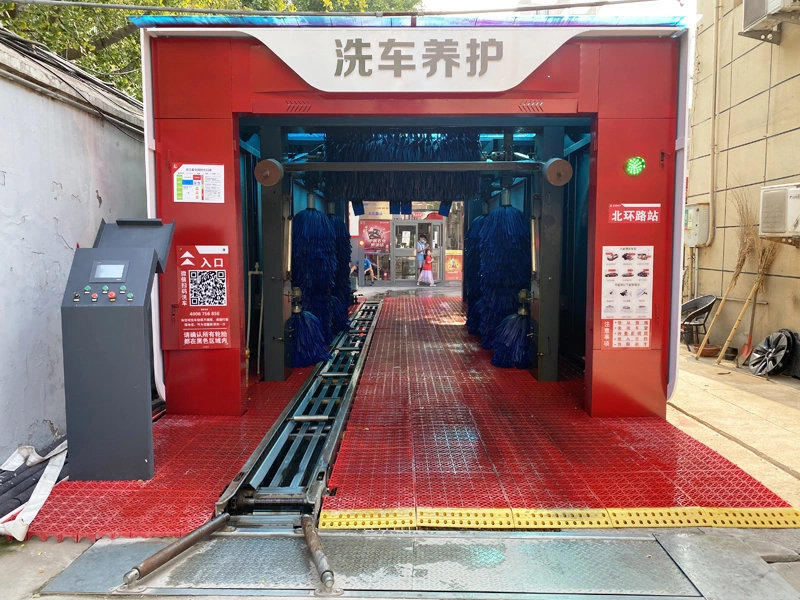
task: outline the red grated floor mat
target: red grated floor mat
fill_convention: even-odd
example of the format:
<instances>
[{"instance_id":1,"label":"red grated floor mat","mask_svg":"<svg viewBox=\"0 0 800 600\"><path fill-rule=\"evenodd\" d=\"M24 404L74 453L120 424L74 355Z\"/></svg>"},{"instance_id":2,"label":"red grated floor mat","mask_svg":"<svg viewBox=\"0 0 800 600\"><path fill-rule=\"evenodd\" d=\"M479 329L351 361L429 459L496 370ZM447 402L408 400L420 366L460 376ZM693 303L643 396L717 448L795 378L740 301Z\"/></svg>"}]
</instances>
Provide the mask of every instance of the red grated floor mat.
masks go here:
<instances>
[{"instance_id":1,"label":"red grated floor mat","mask_svg":"<svg viewBox=\"0 0 800 600\"><path fill-rule=\"evenodd\" d=\"M390 297L385 300L331 480L334 495L323 500L325 512L401 508L486 509L495 508L544 510L691 507L722 508L788 508L786 502L723 457L659 418L591 419L582 409L584 383L579 369L564 368L562 382L536 382L526 370L494 368L490 363L491 353L480 348L477 338L466 334L462 301L455 298L427 297Z\"/></svg>"},{"instance_id":2,"label":"red grated floor mat","mask_svg":"<svg viewBox=\"0 0 800 600\"><path fill-rule=\"evenodd\" d=\"M65 481L56 486L29 530L29 536L44 539L50 537L95 540L102 537L168 537L185 535L211 518L214 504L310 373L311 369L296 369L285 382L264 382L248 387L248 408L242 417L167 415L153 425L155 474L153 480L138 482L89 482Z\"/></svg>"}]
</instances>

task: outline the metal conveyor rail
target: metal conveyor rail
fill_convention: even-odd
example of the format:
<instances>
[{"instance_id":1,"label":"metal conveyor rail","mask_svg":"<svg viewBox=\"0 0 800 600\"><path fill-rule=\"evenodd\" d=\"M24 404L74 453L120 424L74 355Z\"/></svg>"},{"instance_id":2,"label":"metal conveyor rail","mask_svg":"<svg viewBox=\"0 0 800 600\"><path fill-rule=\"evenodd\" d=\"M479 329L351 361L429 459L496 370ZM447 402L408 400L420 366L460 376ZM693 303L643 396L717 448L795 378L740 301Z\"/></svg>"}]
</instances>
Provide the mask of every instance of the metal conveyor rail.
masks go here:
<instances>
[{"instance_id":1,"label":"metal conveyor rail","mask_svg":"<svg viewBox=\"0 0 800 600\"><path fill-rule=\"evenodd\" d=\"M327 480L354 395L381 307L381 301L368 301L363 303L352 317L349 330L338 335L332 345L332 360L318 366L261 442L217 503L216 514L253 515L280 520L294 519L305 513L317 513L327 485Z\"/></svg>"}]
</instances>

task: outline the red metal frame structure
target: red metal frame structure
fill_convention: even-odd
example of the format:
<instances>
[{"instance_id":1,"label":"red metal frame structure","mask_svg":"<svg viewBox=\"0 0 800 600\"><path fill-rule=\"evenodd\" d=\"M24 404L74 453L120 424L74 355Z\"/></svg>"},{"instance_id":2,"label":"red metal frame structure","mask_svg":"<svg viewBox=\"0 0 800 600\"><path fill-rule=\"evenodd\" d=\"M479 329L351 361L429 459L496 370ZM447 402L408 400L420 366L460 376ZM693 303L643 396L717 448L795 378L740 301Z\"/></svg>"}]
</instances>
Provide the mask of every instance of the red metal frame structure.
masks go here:
<instances>
[{"instance_id":1,"label":"red metal frame structure","mask_svg":"<svg viewBox=\"0 0 800 600\"><path fill-rule=\"evenodd\" d=\"M228 277L232 334L229 348L201 350L180 350L175 315L179 294L176 260L170 261L160 289L160 327L168 411L176 413L237 415L243 411L245 379L242 245L238 123L241 116L288 117L498 117L530 116L531 110L543 117L590 117L592 122L592 152L589 225L586 410L593 416L664 416L675 373L677 273L680 267L674 260L683 242L676 216L682 208L683 168L682 139L685 89L682 79L686 42L680 28L631 27L576 37L562 45L521 83L508 91L491 93L329 93L313 88L266 46L249 34L193 24L183 27L150 27L142 30L149 141L148 174L152 215L177 223L173 247L213 244L230 246ZM649 349L615 349L605 347L601 320L602 246L653 246L652 332ZM225 203L202 206L172 202L173 163L225 165ZM661 204L659 223L612 223L608 217L610 205L628 203ZM639 177L628 176L623 166L631 156L643 156L648 166ZM530 28L531 40L536 41L536 28Z\"/></svg>"}]
</instances>

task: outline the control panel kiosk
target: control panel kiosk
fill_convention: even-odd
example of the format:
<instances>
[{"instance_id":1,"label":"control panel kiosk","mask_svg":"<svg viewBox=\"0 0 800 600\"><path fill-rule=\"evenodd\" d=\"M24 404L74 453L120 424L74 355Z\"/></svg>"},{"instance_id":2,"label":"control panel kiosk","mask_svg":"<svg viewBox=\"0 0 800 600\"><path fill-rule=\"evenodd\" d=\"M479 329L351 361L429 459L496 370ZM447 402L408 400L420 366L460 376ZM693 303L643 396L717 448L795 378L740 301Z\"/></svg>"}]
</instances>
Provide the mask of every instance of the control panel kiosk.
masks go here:
<instances>
[{"instance_id":1,"label":"control panel kiosk","mask_svg":"<svg viewBox=\"0 0 800 600\"><path fill-rule=\"evenodd\" d=\"M80 248L76 250L61 307L67 425L69 440L70 477L75 480L129 480L150 479L154 475L152 424L152 330L150 314L151 292L155 274L164 271L175 224L163 225L159 219L142 220L120 220L115 224L102 223L93 248Z\"/></svg>"}]
</instances>

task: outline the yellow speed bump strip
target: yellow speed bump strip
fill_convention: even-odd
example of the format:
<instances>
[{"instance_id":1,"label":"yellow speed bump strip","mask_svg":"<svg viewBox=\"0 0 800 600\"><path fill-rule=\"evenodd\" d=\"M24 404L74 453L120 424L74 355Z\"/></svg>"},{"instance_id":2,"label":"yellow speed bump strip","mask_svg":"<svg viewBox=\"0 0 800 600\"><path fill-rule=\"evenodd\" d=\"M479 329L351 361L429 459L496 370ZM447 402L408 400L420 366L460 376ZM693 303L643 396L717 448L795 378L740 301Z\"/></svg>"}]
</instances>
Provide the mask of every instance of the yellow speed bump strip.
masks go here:
<instances>
[{"instance_id":1,"label":"yellow speed bump strip","mask_svg":"<svg viewBox=\"0 0 800 600\"><path fill-rule=\"evenodd\" d=\"M712 526L707 509L696 507L675 507L671 508L635 508L607 509L613 527L618 528L695 527L707 527Z\"/></svg>"},{"instance_id":2,"label":"yellow speed bump strip","mask_svg":"<svg viewBox=\"0 0 800 600\"><path fill-rule=\"evenodd\" d=\"M417 527L416 508L379 509L368 509L348 511L325 510L321 511L319 525L320 529L402 529L413 528Z\"/></svg>"},{"instance_id":3,"label":"yellow speed bump strip","mask_svg":"<svg viewBox=\"0 0 800 600\"><path fill-rule=\"evenodd\" d=\"M749 509L736 508L730 509L703 509L708 516L709 525L713 527L758 528L800 528L800 511L793 508Z\"/></svg>"},{"instance_id":4,"label":"yellow speed bump strip","mask_svg":"<svg viewBox=\"0 0 800 600\"><path fill-rule=\"evenodd\" d=\"M569 509L555 510L533 509L513 509L514 520L517 529L546 529L575 528L609 528L613 527L607 511L603 509Z\"/></svg>"},{"instance_id":5,"label":"yellow speed bump strip","mask_svg":"<svg viewBox=\"0 0 800 600\"><path fill-rule=\"evenodd\" d=\"M349 511L323 510L320 515L319 529L355 530L360 529L407 529L428 528L504 530L510 529L529 530L541 529L644 528L718 527L723 528L800 528L800 511L793 508L730 509L695 507L586 509L559 509L457 508L411 507L391 509L366 509Z\"/></svg>"},{"instance_id":6,"label":"yellow speed bump strip","mask_svg":"<svg viewBox=\"0 0 800 600\"><path fill-rule=\"evenodd\" d=\"M477 529L511 529L516 528L511 508L431 508L417 507L417 521L419 527L434 528Z\"/></svg>"}]
</instances>

